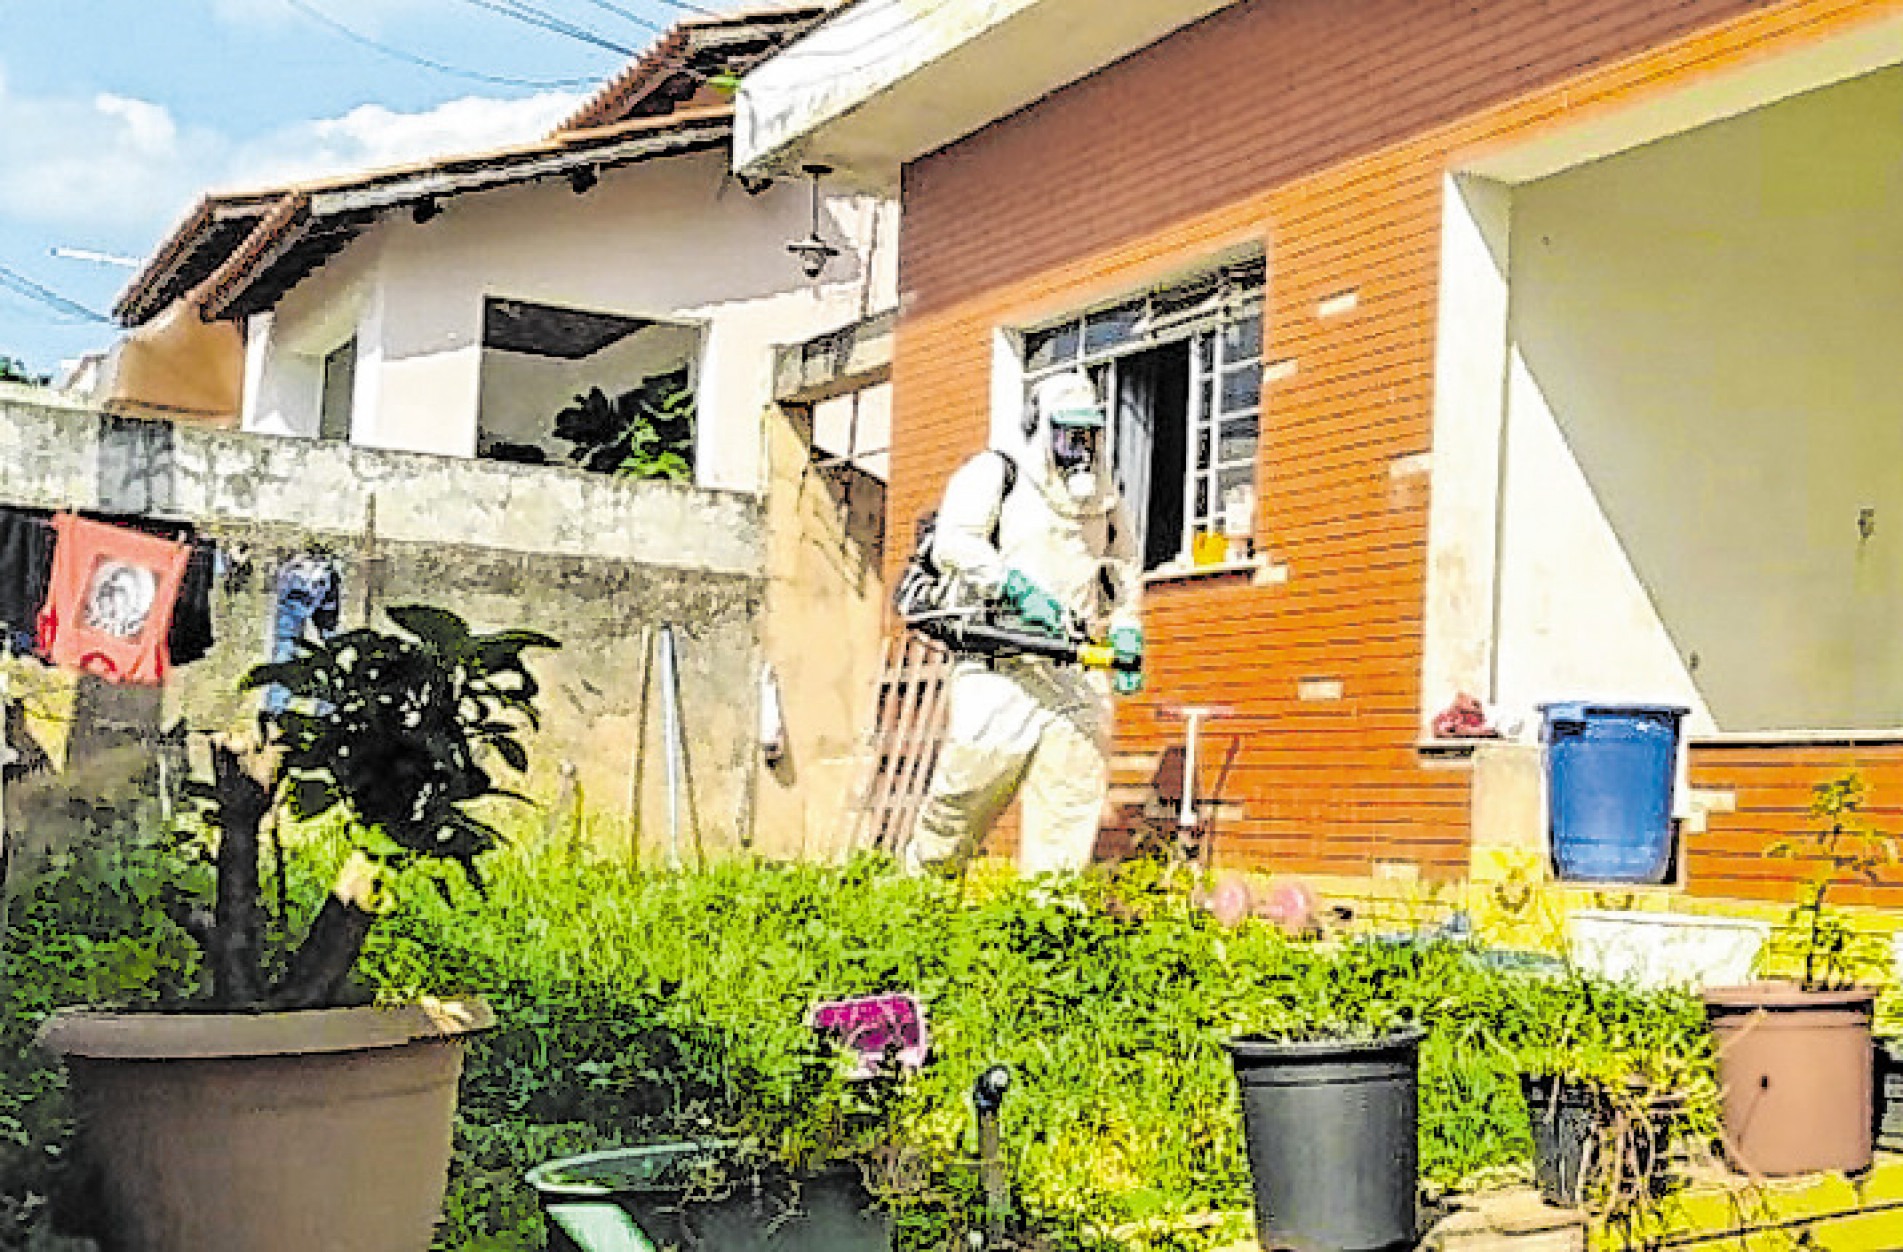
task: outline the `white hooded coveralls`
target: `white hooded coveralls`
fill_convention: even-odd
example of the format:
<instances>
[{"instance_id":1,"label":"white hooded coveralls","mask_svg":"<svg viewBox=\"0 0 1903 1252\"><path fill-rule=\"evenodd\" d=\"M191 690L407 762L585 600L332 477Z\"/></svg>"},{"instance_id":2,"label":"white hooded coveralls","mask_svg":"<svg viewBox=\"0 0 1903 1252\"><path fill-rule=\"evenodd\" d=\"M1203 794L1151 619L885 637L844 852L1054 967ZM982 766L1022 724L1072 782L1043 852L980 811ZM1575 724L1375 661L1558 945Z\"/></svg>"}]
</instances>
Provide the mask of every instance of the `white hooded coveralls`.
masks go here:
<instances>
[{"instance_id":1,"label":"white hooded coveralls","mask_svg":"<svg viewBox=\"0 0 1903 1252\"><path fill-rule=\"evenodd\" d=\"M1082 869L1092 857L1107 791L1112 725L1110 685L1107 675L1039 658L958 658L949 684L949 727L905 856L908 869L959 872L1015 794L1023 798L1018 866L1025 875ZM991 451L974 457L951 475L937 519L933 552L938 563L986 603L997 603L1008 572L1018 570L1073 612L1096 639L1119 627L1139 627L1140 575L1132 526L1110 479L1107 433L1097 459L1098 490L1089 500L1076 501L1065 491L1049 456L1047 423L1041 421L1010 493L1005 493L1005 461Z\"/></svg>"}]
</instances>

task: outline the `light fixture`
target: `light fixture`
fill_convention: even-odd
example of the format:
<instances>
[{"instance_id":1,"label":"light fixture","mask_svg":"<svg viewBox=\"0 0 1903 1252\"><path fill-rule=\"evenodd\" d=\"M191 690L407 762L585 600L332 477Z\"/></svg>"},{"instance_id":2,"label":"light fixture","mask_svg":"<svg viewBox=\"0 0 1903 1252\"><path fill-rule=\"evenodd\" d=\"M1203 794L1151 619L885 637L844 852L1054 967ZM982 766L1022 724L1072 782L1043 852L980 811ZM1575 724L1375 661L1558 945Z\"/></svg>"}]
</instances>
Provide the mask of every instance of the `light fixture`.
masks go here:
<instances>
[{"instance_id":1,"label":"light fixture","mask_svg":"<svg viewBox=\"0 0 1903 1252\"><path fill-rule=\"evenodd\" d=\"M433 196L417 202L411 210L412 221L419 225L425 224L441 214L442 209L438 201Z\"/></svg>"},{"instance_id":2,"label":"light fixture","mask_svg":"<svg viewBox=\"0 0 1903 1252\"><path fill-rule=\"evenodd\" d=\"M831 167L820 165L805 165L802 170L812 179L811 214L810 234L805 238L791 242L786 246L799 260L802 270L809 279L817 279L831 260L839 255L839 250L828 243L820 235L821 179L832 172Z\"/></svg>"},{"instance_id":3,"label":"light fixture","mask_svg":"<svg viewBox=\"0 0 1903 1252\"><path fill-rule=\"evenodd\" d=\"M595 186L598 181L598 175L596 169L592 166L581 166L569 172L568 178L572 191L578 195L584 194Z\"/></svg>"},{"instance_id":4,"label":"light fixture","mask_svg":"<svg viewBox=\"0 0 1903 1252\"><path fill-rule=\"evenodd\" d=\"M750 196L757 196L770 189L773 185L772 179L767 177L745 174L737 174L736 180L741 188Z\"/></svg>"}]
</instances>

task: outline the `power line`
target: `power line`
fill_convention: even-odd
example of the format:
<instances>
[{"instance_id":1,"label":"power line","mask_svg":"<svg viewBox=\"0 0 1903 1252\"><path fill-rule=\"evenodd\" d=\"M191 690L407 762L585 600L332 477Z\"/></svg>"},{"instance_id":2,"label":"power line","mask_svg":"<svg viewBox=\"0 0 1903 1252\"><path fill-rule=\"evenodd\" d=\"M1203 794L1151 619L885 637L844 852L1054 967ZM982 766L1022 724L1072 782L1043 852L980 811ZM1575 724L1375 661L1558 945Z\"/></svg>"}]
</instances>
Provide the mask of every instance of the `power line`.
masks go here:
<instances>
[{"instance_id":1,"label":"power line","mask_svg":"<svg viewBox=\"0 0 1903 1252\"><path fill-rule=\"evenodd\" d=\"M584 86L596 82L596 78L531 79L492 74L460 68L419 55L375 39L322 12L305 0L285 0L292 8L349 40L405 62L458 78L493 84L541 89Z\"/></svg>"},{"instance_id":2,"label":"power line","mask_svg":"<svg viewBox=\"0 0 1903 1252\"><path fill-rule=\"evenodd\" d=\"M66 297L0 264L0 285L67 314L98 323L113 324L113 319Z\"/></svg>"},{"instance_id":3,"label":"power line","mask_svg":"<svg viewBox=\"0 0 1903 1252\"><path fill-rule=\"evenodd\" d=\"M585 0L590 4L597 8L621 17L630 22L658 34L666 34L666 28L649 19L640 16L610 0Z\"/></svg>"},{"instance_id":4,"label":"power line","mask_svg":"<svg viewBox=\"0 0 1903 1252\"><path fill-rule=\"evenodd\" d=\"M656 0L658 2L683 11L706 17L721 17L725 15L715 10L684 0Z\"/></svg>"},{"instance_id":5,"label":"power line","mask_svg":"<svg viewBox=\"0 0 1903 1252\"><path fill-rule=\"evenodd\" d=\"M598 32L571 22L529 4L524 0L461 0L465 4L500 14L524 23L629 57L637 55L634 50L611 40Z\"/></svg>"}]
</instances>

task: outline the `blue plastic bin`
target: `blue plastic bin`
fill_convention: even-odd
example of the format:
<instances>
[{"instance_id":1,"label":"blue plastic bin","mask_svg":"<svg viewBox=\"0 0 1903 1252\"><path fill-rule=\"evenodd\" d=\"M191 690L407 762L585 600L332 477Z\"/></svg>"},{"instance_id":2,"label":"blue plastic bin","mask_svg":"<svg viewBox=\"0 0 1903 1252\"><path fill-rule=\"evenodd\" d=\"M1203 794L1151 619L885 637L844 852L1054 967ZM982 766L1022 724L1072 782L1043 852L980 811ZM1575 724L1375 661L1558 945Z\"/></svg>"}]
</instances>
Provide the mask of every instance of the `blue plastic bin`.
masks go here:
<instances>
[{"instance_id":1,"label":"blue plastic bin","mask_svg":"<svg viewBox=\"0 0 1903 1252\"><path fill-rule=\"evenodd\" d=\"M1657 884L1664 882L1672 864L1672 802L1677 744L1681 720L1688 710L1673 706L1562 702L1541 705L1548 774L1551 847L1556 875L1563 881Z\"/></svg>"}]
</instances>

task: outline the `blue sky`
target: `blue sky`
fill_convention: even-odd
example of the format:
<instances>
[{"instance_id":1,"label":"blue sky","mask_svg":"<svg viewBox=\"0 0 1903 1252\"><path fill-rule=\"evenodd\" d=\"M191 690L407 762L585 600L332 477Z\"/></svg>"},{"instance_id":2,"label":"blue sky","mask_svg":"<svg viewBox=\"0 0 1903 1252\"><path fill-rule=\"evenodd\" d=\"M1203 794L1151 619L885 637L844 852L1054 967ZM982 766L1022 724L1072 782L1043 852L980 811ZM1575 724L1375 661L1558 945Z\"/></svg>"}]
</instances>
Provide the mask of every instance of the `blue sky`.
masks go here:
<instances>
[{"instance_id":1,"label":"blue sky","mask_svg":"<svg viewBox=\"0 0 1903 1252\"><path fill-rule=\"evenodd\" d=\"M658 37L635 18L664 27L692 10L747 7L729 0L161 0L0 0L0 266L98 312L107 311L132 270L51 255L55 247L138 257L148 255L203 191L250 186L528 139L544 132L596 84L626 64L622 53L502 17L494 8L531 6L594 32L607 42L638 51ZM23 359L38 372L55 372L61 360L110 343L115 328L56 310L0 284L0 353ZM324 19L359 35L459 70L522 82L481 82L415 65L351 40Z\"/></svg>"}]
</instances>

